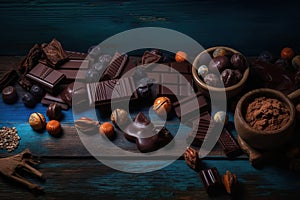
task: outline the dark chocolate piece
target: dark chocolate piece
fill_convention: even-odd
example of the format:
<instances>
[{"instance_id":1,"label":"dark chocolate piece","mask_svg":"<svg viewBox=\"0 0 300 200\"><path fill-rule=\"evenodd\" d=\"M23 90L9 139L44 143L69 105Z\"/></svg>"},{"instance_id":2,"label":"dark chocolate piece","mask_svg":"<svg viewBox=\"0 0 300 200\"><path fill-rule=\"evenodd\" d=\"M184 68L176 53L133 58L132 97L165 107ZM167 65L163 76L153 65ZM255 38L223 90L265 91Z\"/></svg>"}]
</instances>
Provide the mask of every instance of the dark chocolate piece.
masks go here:
<instances>
[{"instance_id":1,"label":"dark chocolate piece","mask_svg":"<svg viewBox=\"0 0 300 200\"><path fill-rule=\"evenodd\" d=\"M19 77L19 76L15 69L14 71L13 69L3 74L0 78L0 91L1 91L6 87L10 85L14 85L14 84Z\"/></svg>"},{"instance_id":2,"label":"dark chocolate piece","mask_svg":"<svg viewBox=\"0 0 300 200\"><path fill-rule=\"evenodd\" d=\"M222 180L217 169L218 168L212 167L214 168L211 168L203 170L200 171L199 174L201 181L207 193L212 196L216 196L222 193L224 193L224 187L222 183Z\"/></svg>"},{"instance_id":3,"label":"dark chocolate piece","mask_svg":"<svg viewBox=\"0 0 300 200\"><path fill-rule=\"evenodd\" d=\"M144 153L148 152L152 152L166 145L172 141L173 137L169 131L164 127L154 127L154 126L150 121L144 114L140 112L135 118L132 123L131 123L125 128L124 132L125 138L131 141L136 143L139 150L140 151Z\"/></svg>"},{"instance_id":4,"label":"dark chocolate piece","mask_svg":"<svg viewBox=\"0 0 300 200\"><path fill-rule=\"evenodd\" d=\"M56 103L61 106L63 110L68 110L69 108L68 104L62 100L61 96L59 95L54 96L48 93L46 93L46 95L44 97L41 101L42 104L45 105L49 105L53 103Z\"/></svg>"},{"instance_id":5,"label":"dark chocolate piece","mask_svg":"<svg viewBox=\"0 0 300 200\"><path fill-rule=\"evenodd\" d=\"M173 107L178 118L180 119L184 118L190 120L196 117L197 116L194 116L196 112L199 112L198 109L200 109L200 113L207 111L210 109L208 104L205 98L201 92L197 92L196 95L199 107L196 106L191 104L192 99L193 101L193 96L189 96L182 99L178 101L173 103ZM181 112L182 110L182 114Z\"/></svg>"},{"instance_id":6,"label":"dark chocolate piece","mask_svg":"<svg viewBox=\"0 0 300 200\"><path fill-rule=\"evenodd\" d=\"M19 72L23 74L25 74L29 72L38 62L39 59L41 58L42 52L40 45L36 44L30 49L30 50L28 54L22 59L18 68Z\"/></svg>"},{"instance_id":7,"label":"dark chocolate piece","mask_svg":"<svg viewBox=\"0 0 300 200\"><path fill-rule=\"evenodd\" d=\"M227 130L224 128L219 138L218 142L222 147L227 157L232 159L243 154L243 152L233 135Z\"/></svg>"},{"instance_id":8,"label":"dark chocolate piece","mask_svg":"<svg viewBox=\"0 0 300 200\"><path fill-rule=\"evenodd\" d=\"M2 98L4 102L8 104L12 104L16 102L18 98L17 93L15 87L11 86L9 86L5 87L2 91Z\"/></svg>"},{"instance_id":9,"label":"dark chocolate piece","mask_svg":"<svg viewBox=\"0 0 300 200\"><path fill-rule=\"evenodd\" d=\"M23 77L19 79L18 84L25 90L29 92L31 87L32 87L33 84L32 84L30 80L29 80L25 77L23 75Z\"/></svg>"},{"instance_id":10,"label":"dark chocolate piece","mask_svg":"<svg viewBox=\"0 0 300 200\"><path fill-rule=\"evenodd\" d=\"M145 51L142 57L142 64L146 64L155 63L159 62L162 56L157 53L150 51L152 52L146 51Z\"/></svg>"},{"instance_id":11,"label":"dark chocolate piece","mask_svg":"<svg viewBox=\"0 0 300 200\"><path fill-rule=\"evenodd\" d=\"M79 80L81 80L82 81L86 79L86 76L87 70L80 70L64 69L57 69L57 71L65 75L66 78L64 79L68 82L73 82L76 80L74 79Z\"/></svg>"},{"instance_id":12,"label":"dark chocolate piece","mask_svg":"<svg viewBox=\"0 0 300 200\"><path fill-rule=\"evenodd\" d=\"M35 98L31 93L27 92L23 95L22 100L23 102L26 107L33 108L36 104L37 103Z\"/></svg>"},{"instance_id":13,"label":"dark chocolate piece","mask_svg":"<svg viewBox=\"0 0 300 200\"><path fill-rule=\"evenodd\" d=\"M198 172L202 169L202 166L200 158L198 152L194 149L190 147L188 147L184 154L184 158L188 166L195 171Z\"/></svg>"},{"instance_id":14,"label":"dark chocolate piece","mask_svg":"<svg viewBox=\"0 0 300 200\"><path fill-rule=\"evenodd\" d=\"M49 66L53 67L57 67L63 63L68 60L68 56L66 52L64 51L60 42L55 39L54 39L47 45L42 45L42 49L45 59L46 65Z\"/></svg>"},{"instance_id":15,"label":"dark chocolate piece","mask_svg":"<svg viewBox=\"0 0 300 200\"><path fill-rule=\"evenodd\" d=\"M57 88L59 84L63 82L65 78L65 75L62 73L58 71L46 66L42 64L39 64L33 68L27 75L26 73L26 77L42 87L48 92L53 94L54 93L55 93Z\"/></svg>"},{"instance_id":16,"label":"dark chocolate piece","mask_svg":"<svg viewBox=\"0 0 300 200\"><path fill-rule=\"evenodd\" d=\"M109 80L115 79L120 77L123 70L127 61L128 57L128 55L124 54L125 55L120 55L115 58L113 58L111 63L108 65L103 74L101 78L100 77L100 81Z\"/></svg>"},{"instance_id":17,"label":"dark chocolate piece","mask_svg":"<svg viewBox=\"0 0 300 200\"><path fill-rule=\"evenodd\" d=\"M85 58L86 58L88 54L86 53L79 52L69 51L65 51L67 55L67 57L71 60L85 60Z\"/></svg>"},{"instance_id":18,"label":"dark chocolate piece","mask_svg":"<svg viewBox=\"0 0 300 200\"><path fill-rule=\"evenodd\" d=\"M134 81L132 77L124 77L124 78L112 80L97 82L99 83L89 83L88 82L87 87L88 99L91 106L94 102L96 106L105 105L106 105L111 102L119 102L123 100L123 99L130 98L133 100L138 98ZM113 90L115 91L113 94Z\"/></svg>"},{"instance_id":19,"label":"dark chocolate piece","mask_svg":"<svg viewBox=\"0 0 300 200\"><path fill-rule=\"evenodd\" d=\"M62 91L60 95L63 101L69 105L71 108L72 104L79 106L83 104L88 104L88 98L87 96L86 85L82 83L75 83L77 84L71 83ZM73 99L77 100L75 101L77 102L73 102Z\"/></svg>"}]
</instances>

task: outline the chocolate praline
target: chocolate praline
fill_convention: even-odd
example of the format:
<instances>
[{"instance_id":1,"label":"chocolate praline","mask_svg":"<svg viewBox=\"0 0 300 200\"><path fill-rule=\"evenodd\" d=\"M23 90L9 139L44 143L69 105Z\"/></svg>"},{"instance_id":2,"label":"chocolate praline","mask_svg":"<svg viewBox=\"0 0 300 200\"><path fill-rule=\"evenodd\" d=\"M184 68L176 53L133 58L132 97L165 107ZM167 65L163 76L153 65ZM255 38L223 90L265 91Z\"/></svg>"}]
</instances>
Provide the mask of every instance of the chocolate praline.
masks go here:
<instances>
[{"instance_id":1,"label":"chocolate praline","mask_svg":"<svg viewBox=\"0 0 300 200\"><path fill-rule=\"evenodd\" d=\"M37 103L35 98L31 93L27 92L23 95L22 100L23 102L26 107L28 107L33 108L36 104Z\"/></svg>"},{"instance_id":2,"label":"chocolate praline","mask_svg":"<svg viewBox=\"0 0 300 200\"><path fill-rule=\"evenodd\" d=\"M9 86L5 87L2 91L2 98L4 102L8 104L12 104L16 102L18 98L17 93L15 87L11 86Z\"/></svg>"},{"instance_id":3,"label":"chocolate praline","mask_svg":"<svg viewBox=\"0 0 300 200\"><path fill-rule=\"evenodd\" d=\"M237 69L243 72L246 68L246 62L247 62L245 57L241 54L240 53L236 53L232 55L231 58L231 63L235 69Z\"/></svg>"},{"instance_id":4,"label":"chocolate praline","mask_svg":"<svg viewBox=\"0 0 300 200\"><path fill-rule=\"evenodd\" d=\"M72 99L73 91L74 83L69 84L65 89L64 89L60 95L61 95L62 100L68 104L70 106L72 106Z\"/></svg>"},{"instance_id":5,"label":"chocolate praline","mask_svg":"<svg viewBox=\"0 0 300 200\"><path fill-rule=\"evenodd\" d=\"M225 56L220 56L213 58L210 62L208 67L210 72L215 72L219 71L220 73L228 67L229 67L230 61L229 63L229 59Z\"/></svg>"},{"instance_id":6,"label":"chocolate praline","mask_svg":"<svg viewBox=\"0 0 300 200\"><path fill-rule=\"evenodd\" d=\"M47 110L46 114L50 120L60 120L62 116L62 109L60 105L56 103L53 103L49 105Z\"/></svg>"}]
</instances>

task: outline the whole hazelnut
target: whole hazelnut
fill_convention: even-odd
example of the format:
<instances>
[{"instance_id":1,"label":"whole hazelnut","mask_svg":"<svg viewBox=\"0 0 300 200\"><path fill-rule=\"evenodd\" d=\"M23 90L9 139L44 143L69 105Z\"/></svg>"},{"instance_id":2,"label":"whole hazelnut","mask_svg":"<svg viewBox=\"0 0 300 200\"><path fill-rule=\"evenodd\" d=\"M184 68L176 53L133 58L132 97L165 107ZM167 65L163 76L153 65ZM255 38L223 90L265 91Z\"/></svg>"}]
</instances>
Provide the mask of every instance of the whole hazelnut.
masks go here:
<instances>
[{"instance_id":1,"label":"whole hazelnut","mask_svg":"<svg viewBox=\"0 0 300 200\"><path fill-rule=\"evenodd\" d=\"M61 126L60 122L56 120L52 120L48 122L46 126L46 129L50 135L55 136L59 135L60 134L62 129Z\"/></svg>"},{"instance_id":2,"label":"whole hazelnut","mask_svg":"<svg viewBox=\"0 0 300 200\"><path fill-rule=\"evenodd\" d=\"M62 109L60 105L56 103L53 103L49 105L47 110L46 114L50 120L60 120L62 115Z\"/></svg>"},{"instance_id":3,"label":"whole hazelnut","mask_svg":"<svg viewBox=\"0 0 300 200\"><path fill-rule=\"evenodd\" d=\"M293 58L295 53L294 52L292 48L286 47L282 49L280 54L281 56L281 58L289 60Z\"/></svg>"},{"instance_id":4,"label":"whole hazelnut","mask_svg":"<svg viewBox=\"0 0 300 200\"><path fill-rule=\"evenodd\" d=\"M171 100L167 97L159 97L157 98L156 98L154 102L153 107L154 112L158 114L159 116L163 116L163 115L168 113L170 112L172 107L171 102Z\"/></svg>"},{"instance_id":5,"label":"whole hazelnut","mask_svg":"<svg viewBox=\"0 0 300 200\"><path fill-rule=\"evenodd\" d=\"M219 123L223 123L221 124L227 125L228 123L228 114L227 116L226 112L222 111L217 111L219 112L216 112L213 118L214 120L214 122Z\"/></svg>"},{"instance_id":6,"label":"whole hazelnut","mask_svg":"<svg viewBox=\"0 0 300 200\"><path fill-rule=\"evenodd\" d=\"M32 113L29 118L29 123L33 130L38 131L39 131L43 130L46 124L46 120L43 114L36 112L34 113Z\"/></svg>"},{"instance_id":7,"label":"whole hazelnut","mask_svg":"<svg viewBox=\"0 0 300 200\"><path fill-rule=\"evenodd\" d=\"M107 138L111 140L112 139L115 137L115 133L114 128L112 124L108 122L104 122L104 123L100 125L99 129L99 133L106 136Z\"/></svg>"},{"instance_id":8,"label":"whole hazelnut","mask_svg":"<svg viewBox=\"0 0 300 200\"><path fill-rule=\"evenodd\" d=\"M228 55L228 51L226 49L222 48L216 48L218 49L214 50L213 54L213 58L220 56L224 56Z\"/></svg>"},{"instance_id":9,"label":"whole hazelnut","mask_svg":"<svg viewBox=\"0 0 300 200\"><path fill-rule=\"evenodd\" d=\"M176 63L177 62L184 62L187 58L187 54L186 53L182 51L178 51L175 56Z\"/></svg>"}]
</instances>

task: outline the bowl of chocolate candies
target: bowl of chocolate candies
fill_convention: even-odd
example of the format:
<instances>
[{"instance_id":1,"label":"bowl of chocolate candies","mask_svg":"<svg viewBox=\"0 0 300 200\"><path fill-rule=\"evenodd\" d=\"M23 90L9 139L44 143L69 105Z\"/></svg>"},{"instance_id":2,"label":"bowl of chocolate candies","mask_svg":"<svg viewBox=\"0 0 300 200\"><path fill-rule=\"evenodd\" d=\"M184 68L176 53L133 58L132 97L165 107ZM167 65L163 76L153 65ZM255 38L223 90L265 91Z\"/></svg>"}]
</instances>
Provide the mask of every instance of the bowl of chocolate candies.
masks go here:
<instances>
[{"instance_id":1,"label":"bowl of chocolate candies","mask_svg":"<svg viewBox=\"0 0 300 200\"><path fill-rule=\"evenodd\" d=\"M215 95L222 94L226 93L227 100L241 92L249 75L249 65L244 55L234 49L227 47L219 46L217 47L212 47L203 51L198 54L193 62L193 66L192 71L193 78L197 86L205 95L210 96L212 92Z\"/></svg>"}]
</instances>

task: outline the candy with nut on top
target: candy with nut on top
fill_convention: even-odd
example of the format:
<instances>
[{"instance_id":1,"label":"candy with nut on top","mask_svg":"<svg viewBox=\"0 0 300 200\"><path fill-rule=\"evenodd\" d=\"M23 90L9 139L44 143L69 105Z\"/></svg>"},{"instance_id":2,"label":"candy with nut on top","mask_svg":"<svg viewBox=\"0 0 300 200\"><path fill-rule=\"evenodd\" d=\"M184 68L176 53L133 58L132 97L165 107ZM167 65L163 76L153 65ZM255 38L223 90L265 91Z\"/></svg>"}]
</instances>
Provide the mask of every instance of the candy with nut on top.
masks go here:
<instances>
[{"instance_id":1,"label":"candy with nut on top","mask_svg":"<svg viewBox=\"0 0 300 200\"><path fill-rule=\"evenodd\" d=\"M172 107L171 100L167 97L160 97L156 98L154 102L153 107L154 112L155 112L160 116L162 116L170 112Z\"/></svg>"},{"instance_id":2,"label":"candy with nut on top","mask_svg":"<svg viewBox=\"0 0 300 200\"><path fill-rule=\"evenodd\" d=\"M29 123L33 130L34 129L35 131L39 131L43 130L46 124L46 120L43 114L36 112L34 113L32 113L29 118Z\"/></svg>"}]
</instances>

